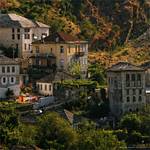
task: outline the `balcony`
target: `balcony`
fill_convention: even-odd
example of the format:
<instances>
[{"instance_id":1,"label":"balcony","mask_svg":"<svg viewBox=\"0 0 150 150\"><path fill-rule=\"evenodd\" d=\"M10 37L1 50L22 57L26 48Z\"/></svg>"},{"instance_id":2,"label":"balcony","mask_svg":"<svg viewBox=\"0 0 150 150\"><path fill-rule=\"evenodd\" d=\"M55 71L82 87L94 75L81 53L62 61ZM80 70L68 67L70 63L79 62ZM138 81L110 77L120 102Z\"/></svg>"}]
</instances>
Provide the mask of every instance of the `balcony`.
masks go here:
<instances>
[{"instance_id":1,"label":"balcony","mask_svg":"<svg viewBox=\"0 0 150 150\"><path fill-rule=\"evenodd\" d=\"M76 57L83 57L85 53L86 52L81 51L83 52L77 52L75 53Z\"/></svg>"}]
</instances>

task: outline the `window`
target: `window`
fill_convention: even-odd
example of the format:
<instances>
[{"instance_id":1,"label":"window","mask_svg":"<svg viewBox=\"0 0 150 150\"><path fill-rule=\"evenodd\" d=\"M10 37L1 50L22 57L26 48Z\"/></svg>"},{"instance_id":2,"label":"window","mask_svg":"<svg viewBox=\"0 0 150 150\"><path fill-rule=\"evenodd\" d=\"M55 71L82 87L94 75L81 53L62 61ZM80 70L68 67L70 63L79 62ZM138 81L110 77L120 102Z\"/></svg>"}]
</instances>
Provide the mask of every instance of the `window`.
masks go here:
<instances>
[{"instance_id":1,"label":"window","mask_svg":"<svg viewBox=\"0 0 150 150\"><path fill-rule=\"evenodd\" d=\"M141 74L137 74L137 80L140 81L141 81Z\"/></svg>"},{"instance_id":2,"label":"window","mask_svg":"<svg viewBox=\"0 0 150 150\"><path fill-rule=\"evenodd\" d=\"M136 90L134 88L132 91L133 95L136 95Z\"/></svg>"},{"instance_id":3,"label":"window","mask_svg":"<svg viewBox=\"0 0 150 150\"><path fill-rule=\"evenodd\" d=\"M135 81L135 74L132 74L131 76L131 80L134 81Z\"/></svg>"},{"instance_id":4,"label":"window","mask_svg":"<svg viewBox=\"0 0 150 150\"><path fill-rule=\"evenodd\" d=\"M13 65L12 69L12 73L16 72L15 71L15 67Z\"/></svg>"},{"instance_id":5,"label":"window","mask_svg":"<svg viewBox=\"0 0 150 150\"><path fill-rule=\"evenodd\" d=\"M1 79L1 83L4 85L8 84L7 83L7 77L2 77Z\"/></svg>"},{"instance_id":6,"label":"window","mask_svg":"<svg viewBox=\"0 0 150 150\"><path fill-rule=\"evenodd\" d=\"M128 95L127 100L127 102L130 102L130 97Z\"/></svg>"},{"instance_id":7,"label":"window","mask_svg":"<svg viewBox=\"0 0 150 150\"><path fill-rule=\"evenodd\" d=\"M39 53L39 46L36 46L35 49L36 49L36 53Z\"/></svg>"},{"instance_id":8,"label":"window","mask_svg":"<svg viewBox=\"0 0 150 150\"><path fill-rule=\"evenodd\" d=\"M53 50L51 47L51 52L52 54Z\"/></svg>"},{"instance_id":9,"label":"window","mask_svg":"<svg viewBox=\"0 0 150 150\"><path fill-rule=\"evenodd\" d=\"M128 74L126 74L126 86L129 87L130 85L130 75Z\"/></svg>"},{"instance_id":10,"label":"window","mask_svg":"<svg viewBox=\"0 0 150 150\"><path fill-rule=\"evenodd\" d=\"M28 47L29 51L31 49L31 45L29 43Z\"/></svg>"},{"instance_id":11,"label":"window","mask_svg":"<svg viewBox=\"0 0 150 150\"><path fill-rule=\"evenodd\" d=\"M136 102L136 98L137 97L133 96L133 102Z\"/></svg>"},{"instance_id":12,"label":"window","mask_svg":"<svg viewBox=\"0 0 150 150\"><path fill-rule=\"evenodd\" d=\"M8 65L7 70L7 72L10 73L10 67Z\"/></svg>"},{"instance_id":13,"label":"window","mask_svg":"<svg viewBox=\"0 0 150 150\"><path fill-rule=\"evenodd\" d=\"M129 81L130 79L130 75L128 74L126 74L126 81Z\"/></svg>"},{"instance_id":14,"label":"window","mask_svg":"<svg viewBox=\"0 0 150 150\"><path fill-rule=\"evenodd\" d=\"M12 35L12 39L15 39L15 35L13 33Z\"/></svg>"},{"instance_id":15,"label":"window","mask_svg":"<svg viewBox=\"0 0 150 150\"><path fill-rule=\"evenodd\" d=\"M32 38L34 41L35 34L32 34Z\"/></svg>"},{"instance_id":16,"label":"window","mask_svg":"<svg viewBox=\"0 0 150 150\"><path fill-rule=\"evenodd\" d=\"M139 95L143 94L142 93L142 90L140 88L139 90Z\"/></svg>"},{"instance_id":17,"label":"window","mask_svg":"<svg viewBox=\"0 0 150 150\"><path fill-rule=\"evenodd\" d=\"M3 65L2 69L2 73L5 73L5 67Z\"/></svg>"},{"instance_id":18,"label":"window","mask_svg":"<svg viewBox=\"0 0 150 150\"><path fill-rule=\"evenodd\" d=\"M126 90L126 95L129 95L129 89Z\"/></svg>"},{"instance_id":19,"label":"window","mask_svg":"<svg viewBox=\"0 0 150 150\"><path fill-rule=\"evenodd\" d=\"M47 91L47 85L45 85L45 91Z\"/></svg>"},{"instance_id":20,"label":"window","mask_svg":"<svg viewBox=\"0 0 150 150\"><path fill-rule=\"evenodd\" d=\"M29 28L25 28L24 31L26 32L30 32L30 29Z\"/></svg>"},{"instance_id":21,"label":"window","mask_svg":"<svg viewBox=\"0 0 150 150\"><path fill-rule=\"evenodd\" d=\"M138 101L141 102L142 100L142 96L139 96Z\"/></svg>"},{"instance_id":22,"label":"window","mask_svg":"<svg viewBox=\"0 0 150 150\"><path fill-rule=\"evenodd\" d=\"M49 85L49 91L51 91L51 85Z\"/></svg>"},{"instance_id":23,"label":"window","mask_svg":"<svg viewBox=\"0 0 150 150\"><path fill-rule=\"evenodd\" d=\"M17 34L18 41L20 38L20 34Z\"/></svg>"},{"instance_id":24,"label":"window","mask_svg":"<svg viewBox=\"0 0 150 150\"><path fill-rule=\"evenodd\" d=\"M70 53L70 44L68 47L68 53Z\"/></svg>"},{"instance_id":25,"label":"window","mask_svg":"<svg viewBox=\"0 0 150 150\"><path fill-rule=\"evenodd\" d=\"M15 31L14 27L13 29L12 27L12 33L16 32Z\"/></svg>"},{"instance_id":26,"label":"window","mask_svg":"<svg viewBox=\"0 0 150 150\"><path fill-rule=\"evenodd\" d=\"M129 112L132 112L132 109L129 109Z\"/></svg>"},{"instance_id":27,"label":"window","mask_svg":"<svg viewBox=\"0 0 150 150\"><path fill-rule=\"evenodd\" d=\"M25 39L30 39L30 34L25 34Z\"/></svg>"},{"instance_id":28,"label":"window","mask_svg":"<svg viewBox=\"0 0 150 150\"><path fill-rule=\"evenodd\" d=\"M42 85L41 83L40 88L42 91Z\"/></svg>"},{"instance_id":29,"label":"window","mask_svg":"<svg viewBox=\"0 0 150 150\"><path fill-rule=\"evenodd\" d=\"M62 46L60 46L60 53L64 53L64 47Z\"/></svg>"},{"instance_id":30,"label":"window","mask_svg":"<svg viewBox=\"0 0 150 150\"><path fill-rule=\"evenodd\" d=\"M25 42L24 47L25 51L27 48L27 44Z\"/></svg>"},{"instance_id":31,"label":"window","mask_svg":"<svg viewBox=\"0 0 150 150\"><path fill-rule=\"evenodd\" d=\"M20 29L18 27L17 32L20 32Z\"/></svg>"},{"instance_id":32,"label":"window","mask_svg":"<svg viewBox=\"0 0 150 150\"><path fill-rule=\"evenodd\" d=\"M11 78L11 82L13 83L14 82L14 78L12 76Z\"/></svg>"},{"instance_id":33,"label":"window","mask_svg":"<svg viewBox=\"0 0 150 150\"><path fill-rule=\"evenodd\" d=\"M3 81L4 84L6 82L6 78L4 76Z\"/></svg>"},{"instance_id":34,"label":"window","mask_svg":"<svg viewBox=\"0 0 150 150\"><path fill-rule=\"evenodd\" d=\"M10 84L15 84L16 80L16 78L14 77L10 77L9 80Z\"/></svg>"}]
</instances>

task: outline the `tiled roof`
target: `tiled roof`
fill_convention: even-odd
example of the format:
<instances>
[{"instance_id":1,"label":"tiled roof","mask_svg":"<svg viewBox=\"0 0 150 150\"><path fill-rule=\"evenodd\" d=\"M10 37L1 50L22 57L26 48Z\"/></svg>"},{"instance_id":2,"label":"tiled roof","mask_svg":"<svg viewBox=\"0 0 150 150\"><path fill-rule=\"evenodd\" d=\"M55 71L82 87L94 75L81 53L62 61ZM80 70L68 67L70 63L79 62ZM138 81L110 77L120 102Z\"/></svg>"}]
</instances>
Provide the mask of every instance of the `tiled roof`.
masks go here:
<instances>
[{"instance_id":1,"label":"tiled roof","mask_svg":"<svg viewBox=\"0 0 150 150\"><path fill-rule=\"evenodd\" d=\"M64 80L67 79L73 79L74 77L68 73L66 72L62 72L58 71L55 73L51 73L53 74L48 75L41 79L36 82L45 83L51 83L55 81L55 82L58 81Z\"/></svg>"},{"instance_id":2,"label":"tiled roof","mask_svg":"<svg viewBox=\"0 0 150 150\"><path fill-rule=\"evenodd\" d=\"M0 14L0 27L9 27L13 28L12 27L16 28L18 27L29 28L40 27L45 28L49 28L49 26L40 22L34 21L18 15L17 14L13 14L9 13L11 14Z\"/></svg>"},{"instance_id":3,"label":"tiled roof","mask_svg":"<svg viewBox=\"0 0 150 150\"><path fill-rule=\"evenodd\" d=\"M74 36L71 35L63 32L56 32L58 33L54 33L46 37L42 40L37 41L33 42L33 44L44 43L48 43L46 44L51 43L63 43L70 42L74 42L81 43L79 42L84 43L82 42L87 43L87 41L83 41Z\"/></svg>"},{"instance_id":4,"label":"tiled roof","mask_svg":"<svg viewBox=\"0 0 150 150\"><path fill-rule=\"evenodd\" d=\"M108 68L108 71L144 71L144 69L140 67L134 65L127 62L120 62L114 65L111 66L113 67Z\"/></svg>"}]
</instances>

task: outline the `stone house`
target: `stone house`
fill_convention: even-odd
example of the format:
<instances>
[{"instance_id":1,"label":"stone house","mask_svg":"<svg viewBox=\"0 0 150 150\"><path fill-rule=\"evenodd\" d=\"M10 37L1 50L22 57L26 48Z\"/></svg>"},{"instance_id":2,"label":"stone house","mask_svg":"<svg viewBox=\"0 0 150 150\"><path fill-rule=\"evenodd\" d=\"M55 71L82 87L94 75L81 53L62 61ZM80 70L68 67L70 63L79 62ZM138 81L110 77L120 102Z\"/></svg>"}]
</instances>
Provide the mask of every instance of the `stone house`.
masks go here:
<instances>
[{"instance_id":1,"label":"stone house","mask_svg":"<svg viewBox=\"0 0 150 150\"><path fill-rule=\"evenodd\" d=\"M6 96L6 92L8 89L12 90L15 96L18 96L20 92L20 86L22 78L20 74L20 66L18 62L14 60L9 58L2 55L0 55L0 98L5 98Z\"/></svg>"},{"instance_id":2,"label":"stone house","mask_svg":"<svg viewBox=\"0 0 150 150\"><path fill-rule=\"evenodd\" d=\"M138 111L146 104L146 97L145 92L146 88L145 79L145 71L144 69L131 64L127 62L119 62L111 67L107 70L108 88L109 99L110 103L110 108L113 115L118 116L119 116L127 112Z\"/></svg>"},{"instance_id":3,"label":"stone house","mask_svg":"<svg viewBox=\"0 0 150 150\"><path fill-rule=\"evenodd\" d=\"M31 43L36 40L40 40L40 39L44 38L49 35L49 26L37 21L34 21L18 15L16 14L11 13L9 14L0 14L0 35L4 35L5 36L0 36L0 46L6 47L7 48L12 47L16 49L18 49L18 56L23 58L26 57L30 56L31 52Z\"/></svg>"},{"instance_id":4,"label":"stone house","mask_svg":"<svg viewBox=\"0 0 150 150\"><path fill-rule=\"evenodd\" d=\"M84 80L66 79L68 80L63 80L60 82L55 82L54 87L54 96L55 96L60 100L78 100L82 98L87 99L89 95L90 96L94 97L93 93L95 93L95 89L97 84L93 81Z\"/></svg>"},{"instance_id":5,"label":"stone house","mask_svg":"<svg viewBox=\"0 0 150 150\"><path fill-rule=\"evenodd\" d=\"M56 33L55 33L41 40L33 42L32 45L32 49L33 55L39 56L40 54L51 55L53 54L56 58L56 66L58 70L62 69L66 71L69 71L71 67L72 69L73 64L79 64L80 68L80 70L83 76L86 76L87 72L88 62L88 42L86 41L81 40L68 34L62 32ZM37 60L38 62L38 57ZM46 57L45 58L46 60Z\"/></svg>"}]
</instances>

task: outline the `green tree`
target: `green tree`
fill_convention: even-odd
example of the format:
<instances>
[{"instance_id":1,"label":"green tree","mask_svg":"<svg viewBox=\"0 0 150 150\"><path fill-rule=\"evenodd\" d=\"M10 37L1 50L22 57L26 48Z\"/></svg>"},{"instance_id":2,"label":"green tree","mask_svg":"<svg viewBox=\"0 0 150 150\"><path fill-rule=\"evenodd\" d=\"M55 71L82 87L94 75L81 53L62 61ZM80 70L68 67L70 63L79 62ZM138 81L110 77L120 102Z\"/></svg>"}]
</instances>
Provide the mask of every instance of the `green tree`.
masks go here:
<instances>
[{"instance_id":1,"label":"green tree","mask_svg":"<svg viewBox=\"0 0 150 150\"><path fill-rule=\"evenodd\" d=\"M18 136L17 136L19 132L18 129L19 125L19 121L18 116L14 110L14 108L10 107L1 107L0 110L0 143L3 144L4 144L11 147L13 145L17 144L18 142Z\"/></svg>"},{"instance_id":2,"label":"green tree","mask_svg":"<svg viewBox=\"0 0 150 150\"><path fill-rule=\"evenodd\" d=\"M38 124L39 124L38 129L37 136L38 144L41 148L48 149L55 148L53 149L62 150L71 149L71 148L77 140L77 135L75 131L71 128L68 122L67 122L57 114L55 113L49 113L44 115L39 119Z\"/></svg>"},{"instance_id":3,"label":"green tree","mask_svg":"<svg viewBox=\"0 0 150 150\"><path fill-rule=\"evenodd\" d=\"M93 63L95 64L91 64L88 69L88 71L90 75L90 79L94 81L97 81L100 85L104 85L106 82L105 72L104 69L101 64L97 63Z\"/></svg>"},{"instance_id":4,"label":"green tree","mask_svg":"<svg viewBox=\"0 0 150 150\"><path fill-rule=\"evenodd\" d=\"M81 67L79 63L72 63L69 67L69 69L70 73L74 75L79 78L81 77Z\"/></svg>"},{"instance_id":5,"label":"green tree","mask_svg":"<svg viewBox=\"0 0 150 150\"><path fill-rule=\"evenodd\" d=\"M65 23L60 19L59 18L52 20L50 23L51 30L50 28L51 32L54 32L52 33L63 31L64 26L65 28Z\"/></svg>"},{"instance_id":6,"label":"green tree","mask_svg":"<svg viewBox=\"0 0 150 150\"><path fill-rule=\"evenodd\" d=\"M113 135L111 131L99 130L92 130L88 131L84 131L81 135L80 133L80 138L78 144L78 149L81 150L108 150L110 149L112 150L121 149L119 148L123 149L127 149L126 146L127 145L123 142L118 141L118 140L115 135Z\"/></svg>"},{"instance_id":7,"label":"green tree","mask_svg":"<svg viewBox=\"0 0 150 150\"><path fill-rule=\"evenodd\" d=\"M86 39L90 39L94 36L97 31L96 26L95 28L94 24L91 23L90 20L84 20L81 24L81 33Z\"/></svg>"},{"instance_id":8,"label":"green tree","mask_svg":"<svg viewBox=\"0 0 150 150\"><path fill-rule=\"evenodd\" d=\"M140 129L142 121L141 120L140 116L139 116L136 114L129 114L125 115L121 120L120 123L120 127L124 129L127 129L128 132L130 132L134 130L137 131Z\"/></svg>"}]
</instances>

